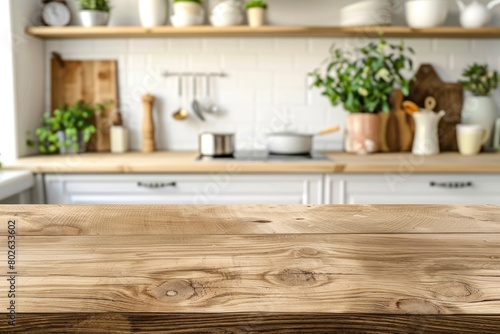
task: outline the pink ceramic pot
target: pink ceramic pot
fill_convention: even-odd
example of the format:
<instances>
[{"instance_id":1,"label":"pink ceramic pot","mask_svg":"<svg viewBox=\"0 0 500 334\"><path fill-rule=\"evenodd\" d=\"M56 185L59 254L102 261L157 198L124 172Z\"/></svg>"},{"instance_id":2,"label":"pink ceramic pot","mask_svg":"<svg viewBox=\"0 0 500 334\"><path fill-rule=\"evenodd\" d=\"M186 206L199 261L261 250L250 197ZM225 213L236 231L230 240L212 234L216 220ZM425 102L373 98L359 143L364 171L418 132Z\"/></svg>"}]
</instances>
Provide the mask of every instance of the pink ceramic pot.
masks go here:
<instances>
[{"instance_id":1,"label":"pink ceramic pot","mask_svg":"<svg viewBox=\"0 0 500 334\"><path fill-rule=\"evenodd\" d=\"M349 114L346 121L345 149L347 153L366 154L378 152L380 148L380 119L378 114Z\"/></svg>"}]
</instances>

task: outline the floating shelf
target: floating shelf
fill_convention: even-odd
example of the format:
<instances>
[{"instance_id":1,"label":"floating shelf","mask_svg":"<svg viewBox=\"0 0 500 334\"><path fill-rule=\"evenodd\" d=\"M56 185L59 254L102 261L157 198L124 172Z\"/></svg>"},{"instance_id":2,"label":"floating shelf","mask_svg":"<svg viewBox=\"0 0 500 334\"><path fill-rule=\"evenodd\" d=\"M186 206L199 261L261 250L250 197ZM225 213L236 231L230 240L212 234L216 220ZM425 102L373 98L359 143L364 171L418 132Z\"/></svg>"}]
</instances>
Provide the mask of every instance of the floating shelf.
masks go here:
<instances>
[{"instance_id":1,"label":"floating shelf","mask_svg":"<svg viewBox=\"0 0 500 334\"><path fill-rule=\"evenodd\" d=\"M460 27L441 27L422 29L414 29L409 27L397 26L336 27L306 27L266 26L254 28L246 26L221 27L201 26L178 28L167 26L153 28L133 27L96 27L90 28L75 26L73 27L31 27L26 30L29 35L44 39L68 39L91 38L178 38L245 37L259 37L263 38L284 37L316 37L320 38L339 37L377 37L380 32L386 37L417 38L500 38L500 27L490 27L475 29L467 29Z\"/></svg>"}]
</instances>

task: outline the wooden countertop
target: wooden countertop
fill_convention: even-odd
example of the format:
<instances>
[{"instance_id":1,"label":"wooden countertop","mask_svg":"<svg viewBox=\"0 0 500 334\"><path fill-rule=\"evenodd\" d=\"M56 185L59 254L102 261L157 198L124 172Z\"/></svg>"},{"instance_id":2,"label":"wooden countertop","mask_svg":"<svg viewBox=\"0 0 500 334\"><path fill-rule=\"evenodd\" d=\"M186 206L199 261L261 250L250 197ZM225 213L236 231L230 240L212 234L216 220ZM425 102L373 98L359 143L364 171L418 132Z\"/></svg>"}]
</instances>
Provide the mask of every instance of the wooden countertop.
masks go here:
<instances>
[{"instance_id":1,"label":"wooden countertop","mask_svg":"<svg viewBox=\"0 0 500 334\"><path fill-rule=\"evenodd\" d=\"M465 157L455 153L444 153L436 156L426 157L415 156L407 153L381 154L362 156L331 152L325 153L332 161L276 162L208 161L196 161L197 153L193 152L158 152L150 154L133 152L124 154L94 153L70 156L55 155L51 156L37 156L22 158L6 167L10 169L25 169L37 173L205 173L224 172L255 173L383 173L391 172L405 173L500 173L500 153L484 154L473 157Z\"/></svg>"},{"instance_id":2,"label":"wooden countertop","mask_svg":"<svg viewBox=\"0 0 500 334\"><path fill-rule=\"evenodd\" d=\"M152 332L201 333L325 333L389 332L394 333L494 333L500 328L500 206L280 206L272 205L216 206L46 206L0 206L0 220L5 223L0 233L2 258L7 259L7 222L15 220L17 243L17 326L9 327L6 320L0 321L0 331L12 333L90 333L97 328L106 333ZM0 295L0 305L10 305L5 293ZM8 271L6 259L2 263L4 276Z\"/></svg>"}]
</instances>

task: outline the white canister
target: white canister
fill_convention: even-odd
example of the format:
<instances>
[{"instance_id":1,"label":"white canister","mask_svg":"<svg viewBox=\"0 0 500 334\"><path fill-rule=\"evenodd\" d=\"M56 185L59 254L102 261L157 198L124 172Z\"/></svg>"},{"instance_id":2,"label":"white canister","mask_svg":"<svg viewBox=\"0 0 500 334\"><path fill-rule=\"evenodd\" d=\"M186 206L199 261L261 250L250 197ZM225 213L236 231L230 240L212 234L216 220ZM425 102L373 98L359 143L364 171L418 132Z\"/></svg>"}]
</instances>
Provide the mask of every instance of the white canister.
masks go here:
<instances>
[{"instance_id":1,"label":"white canister","mask_svg":"<svg viewBox=\"0 0 500 334\"><path fill-rule=\"evenodd\" d=\"M167 0L138 0L139 12L140 20L143 27L153 27L165 25L167 20L168 14Z\"/></svg>"},{"instance_id":2,"label":"white canister","mask_svg":"<svg viewBox=\"0 0 500 334\"><path fill-rule=\"evenodd\" d=\"M128 151L129 149L129 133L128 129L122 126L113 126L112 125L110 134L111 140L111 152L114 153L124 153Z\"/></svg>"}]
</instances>

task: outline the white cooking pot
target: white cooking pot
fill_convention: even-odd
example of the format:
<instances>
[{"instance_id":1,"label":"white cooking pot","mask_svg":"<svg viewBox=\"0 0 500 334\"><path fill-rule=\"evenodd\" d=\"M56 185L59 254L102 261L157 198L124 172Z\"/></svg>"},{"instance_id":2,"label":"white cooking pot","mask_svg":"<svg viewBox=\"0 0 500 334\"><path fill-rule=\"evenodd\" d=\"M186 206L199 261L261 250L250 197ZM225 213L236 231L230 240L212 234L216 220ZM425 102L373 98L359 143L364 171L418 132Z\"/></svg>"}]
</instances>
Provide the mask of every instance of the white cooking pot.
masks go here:
<instances>
[{"instance_id":1,"label":"white cooking pot","mask_svg":"<svg viewBox=\"0 0 500 334\"><path fill-rule=\"evenodd\" d=\"M290 132L286 132L270 134L267 139L267 148L270 154L285 155L303 155L308 154L312 151L313 145L313 138L316 136L325 135L337 132L341 129L338 125L334 127L323 130L316 134L303 134Z\"/></svg>"}]
</instances>

